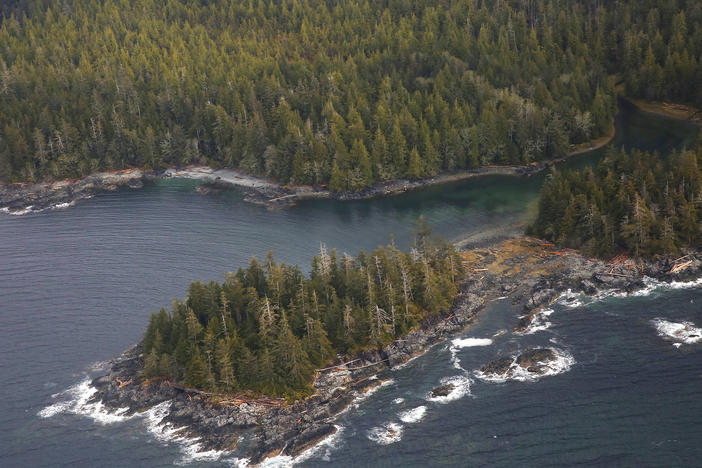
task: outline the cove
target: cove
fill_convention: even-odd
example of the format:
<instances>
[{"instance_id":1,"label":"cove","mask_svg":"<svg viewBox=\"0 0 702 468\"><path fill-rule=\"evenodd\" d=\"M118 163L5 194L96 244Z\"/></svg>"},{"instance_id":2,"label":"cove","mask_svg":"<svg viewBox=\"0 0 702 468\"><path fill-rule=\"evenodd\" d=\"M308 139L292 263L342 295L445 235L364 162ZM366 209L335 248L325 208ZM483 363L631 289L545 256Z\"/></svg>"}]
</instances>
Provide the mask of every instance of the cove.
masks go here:
<instances>
[{"instance_id":1,"label":"cove","mask_svg":"<svg viewBox=\"0 0 702 468\"><path fill-rule=\"evenodd\" d=\"M252 254L262 258L267 250L275 250L277 259L306 267L322 241L329 247L352 253L387 242L393 232L399 245L405 246L417 217L423 214L437 233L451 240L468 236L480 240L520 233L528 220L545 174L529 177L488 176L429 188L395 197L341 203L328 200L308 200L286 211L270 211L244 202L237 192L201 196L193 192L196 182L165 180L138 190L102 194L66 210L49 211L21 217L0 215L0 311L2 318L0 345L3 396L0 403L0 465L63 466L74 464L149 466L171 465L179 456L177 447L156 444L140 423L101 426L88 419L65 413L45 420L36 414L54 401L51 396L75 385L92 372L95 362L109 359L140 339L149 314L183 294L192 280L222 279L224 272L247 263ZM612 145L664 152L692 144L700 129L687 123L642 113L624 103L617 119L617 135ZM570 159L562 167L592 164L604 153L600 151Z\"/></svg>"}]
</instances>

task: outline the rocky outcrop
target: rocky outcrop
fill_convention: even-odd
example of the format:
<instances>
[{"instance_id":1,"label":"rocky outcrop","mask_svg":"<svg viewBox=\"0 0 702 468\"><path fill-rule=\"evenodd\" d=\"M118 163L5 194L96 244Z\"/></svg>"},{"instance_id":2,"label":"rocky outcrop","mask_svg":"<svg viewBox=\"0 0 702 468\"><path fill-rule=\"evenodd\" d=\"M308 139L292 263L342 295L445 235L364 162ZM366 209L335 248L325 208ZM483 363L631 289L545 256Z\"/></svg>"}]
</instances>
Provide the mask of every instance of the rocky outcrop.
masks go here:
<instances>
[{"instance_id":1,"label":"rocky outcrop","mask_svg":"<svg viewBox=\"0 0 702 468\"><path fill-rule=\"evenodd\" d=\"M79 200L89 198L100 192L116 190L120 187L128 187L133 189L142 188L145 180L155 180L158 176L157 172L134 169L114 172L98 173L79 180L31 184L0 184L0 208L12 213L19 213L31 211L39 211L54 207L64 206Z\"/></svg>"},{"instance_id":2,"label":"rocky outcrop","mask_svg":"<svg viewBox=\"0 0 702 468\"><path fill-rule=\"evenodd\" d=\"M556 359L556 356L553 350L548 348L538 348L534 349L530 349L522 353L517 357L515 363L531 372L542 373L540 366L540 364L550 362Z\"/></svg>"},{"instance_id":3,"label":"rocky outcrop","mask_svg":"<svg viewBox=\"0 0 702 468\"><path fill-rule=\"evenodd\" d=\"M455 388L455 385L451 384L447 384L434 388L431 392L431 396L434 398L441 397L445 397L449 395Z\"/></svg>"},{"instance_id":4,"label":"rocky outcrop","mask_svg":"<svg viewBox=\"0 0 702 468\"><path fill-rule=\"evenodd\" d=\"M109 374L96 379L92 383L97 390L93 398L114 409L127 408L128 413L141 412L161 403L170 402L170 408L162 423L184 428L183 435L197 438L205 450L236 450L256 464L267 457L281 454L295 456L337 431L333 419L359 396L382 384L384 380L373 378L379 371L405 363L445 337L465 329L485 304L486 294L494 292L481 281L468 279L463 283L450 311L445 315L428 320L419 328L381 350L366 351L336 362L328 368L318 373L314 383L316 393L309 398L289 404L283 401L259 398L249 395L214 395L176 385L164 380L143 380L140 374L144 360L138 346L126 353L110 370ZM447 385L436 393L451 392L453 386Z\"/></svg>"},{"instance_id":5,"label":"rocky outcrop","mask_svg":"<svg viewBox=\"0 0 702 468\"><path fill-rule=\"evenodd\" d=\"M480 372L485 376L492 379L510 379L515 377L521 369L535 376L540 376L549 371L549 364L559 359L554 350L547 348L533 348L525 351L514 357L505 357L499 358L486 364L480 368Z\"/></svg>"}]
</instances>

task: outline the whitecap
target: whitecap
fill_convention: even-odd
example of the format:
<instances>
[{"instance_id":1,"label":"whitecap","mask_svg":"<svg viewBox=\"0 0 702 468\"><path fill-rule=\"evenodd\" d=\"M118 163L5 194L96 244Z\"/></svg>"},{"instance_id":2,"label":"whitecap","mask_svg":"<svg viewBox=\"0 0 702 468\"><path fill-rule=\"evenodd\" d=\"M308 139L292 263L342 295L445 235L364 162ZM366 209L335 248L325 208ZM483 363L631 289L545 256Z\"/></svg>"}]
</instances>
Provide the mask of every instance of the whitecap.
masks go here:
<instances>
[{"instance_id":1,"label":"whitecap","mask_svg":"<svg viewBox=\"0 0 702 468\"><path fill-rule=\"evenodd\" d=\"M424 417L427 410L427 406L420 406L415 408L401 412L398 416L401 421L408 424L420 422Z\"/></svg>"},{"instance_id":2,"label":"whitecap","mask_svg":"<svg viewBox=\"0 0 702 468\"><path fill-rule=\"evenodd\" d=\"M524 381L536 381L543 377L557 375L569 371L575 363L574 357L567 351L549 347L556 357L553 360L545 362L539 362L541 373L531 372L517 363L518 355L513 356L513 360L509 367L505 372L500 374L494 373L486 373L479 370L475 371L474 375L483 381L497 383L505 382L509 380Z\"/></svg>"},{"instance_id":3,"label":"whitecap","mask_svg":"<svg viewBox=\"0 0 702 468\"><path fill-rule=\"evenodd\" d=\"M398 404L396 405L402 404L405 400L404 398L398 397L393 400L393 404Z\"/></svg>"},{"instance_id":4,"label":"whitecap","mask_svg":"<svg viewBox=\"0 0 702 468\"><path fill-rule=\"evenodd\" d=\"M440 385L452 385L453 387L446 396L432 396L431 392L427 395L426 400L431 402L442 403L442 404L457 400L465 396L470 394L470 387L472 380L465 376L453 376L440 379Z\"/></svg>"},{"instance_id":5,"label":"whitecap","mask_svg":"<svg viewBox=\"0 0 702 468\"><path fill-rule=\"evenodd\" d=\"M694 323L686 321L682 322L673 322L660 318L658 318L651 321L661 337L675 341L677 345L684 344L692 344L702 342L702 328L696 327Z\"/></svg>"},{"instance_id":6,"label":"whitecap","mask_svg":"<svg viewBox=\"0 0 702 468\"><path fill-rule=\"evenodd\" d=\"M391 422L379 427L375 427L367 432L367 438L381 445L388 445L400 441L402 437L404 429L402 425Z\"/></svg>"}]
</instances>

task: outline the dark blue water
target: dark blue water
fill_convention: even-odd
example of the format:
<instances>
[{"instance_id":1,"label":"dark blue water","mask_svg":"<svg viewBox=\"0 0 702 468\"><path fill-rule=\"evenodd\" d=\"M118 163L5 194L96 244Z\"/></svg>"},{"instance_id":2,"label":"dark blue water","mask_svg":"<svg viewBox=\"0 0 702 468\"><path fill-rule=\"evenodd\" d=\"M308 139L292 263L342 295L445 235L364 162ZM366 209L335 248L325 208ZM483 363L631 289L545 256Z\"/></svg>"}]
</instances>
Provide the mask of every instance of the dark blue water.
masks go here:
<instances>
[{"instance_id":1,"label":"dark blue water","mask_svg":"<svg viewBox=\"0 0 702 468\"><path fill-rule=\"evenodd\" d=\"M309 201L287 211L270 211L243 202L237 193L206 196L193 193L194 182L166 181L138 190L104 194L65 210L55 210L19 217L0 214L0 466L168 466L184 460L182 445L157 439L148 430L145 418L106 424L104 419L72 414L67 391L94 374L99 362L110 359L140 339L149 314L183 296L190 281L215 279L271 249L283 261L306 265L321 243L352 253L386 242L394 232L398 244L405 245L416 218L423 214L438 233L451 240L467 236L483 239L519 232L532 212L543 175L529 178L484 177L391 198L357 202ZM687 464L701 453L692 440L700 435L694 416L701 416L699 344L675 348L659 337L648 321L656 315L702 324L695 302L701 301L697 288L648 298L618 299L554 315L552 328L527 337L499 336L491 346L458 351L465 373L454 366L448 351L438 347L391 376L396 383L383 388L341 419L343 430L333 449L324 449L306 461L311 464L398 466L436 464L452 465L609 464L640 465ZM495 356L555 337L577 362L568 372L535 382L484 383L470 376L472 371ZM625 109L619 117L617 143L664 151L692 143L698 128ZM425 419L418 423L404 423L401 441L381 446L367 437L372 428L399 421L398 412L426 405ZM459 375L473 380L469 394L445 404L425 401L426 393L444 378ZM489 337L500 329L511 329L517 312L500 303L482 317L469 336ZM589 155L567 164L589 163L599 155Z\"/></svg>"}]
</instances>

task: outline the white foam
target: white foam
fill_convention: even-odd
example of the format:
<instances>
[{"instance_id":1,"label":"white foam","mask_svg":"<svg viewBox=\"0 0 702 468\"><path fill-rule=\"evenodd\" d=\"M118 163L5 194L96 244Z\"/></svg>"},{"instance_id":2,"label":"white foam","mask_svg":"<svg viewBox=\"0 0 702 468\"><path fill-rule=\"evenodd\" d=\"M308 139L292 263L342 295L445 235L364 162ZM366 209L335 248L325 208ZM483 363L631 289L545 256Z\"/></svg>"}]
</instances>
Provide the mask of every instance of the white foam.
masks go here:
<instances>
[{"instance_id":1,"label":"white foam","mask_svg":"<svg viewBox=\"0 0 702 468\"><path fill-rule=\"evenodd\" d=\"M459 348L471 347L480 346L488 346L494 343L493 342L492 339L486 338L458 338L452 340L452 346Z\"/></svg>"},{"instance_id":2,"label":"white foam","mask_svg":"<svg viewBox=\"0 0 702 468\"><path fill-rule=\"evenodd\" d=\"M391 368L392 371L396 371L404 368L417 359L422 356L427 352L430 347L426 349L425 349L421 352L415 355L403 363L398 365Z\"/></svg>"},{"instance_id":3,"label":"white foam","mask_svg":"<svg viewBox=\"0 0 702 468\"><path fill-rule=\"evenodd\" d=\"M513 361L508 369L503 374L491 373L486 373L478 370L474 372L474 375L482 380L489 382L498 383L505 382L509 380L524 381L536 381L543 377L557 375L569 371L576 361L571 354L564 350L554 348L550 348L553 352L556 358L551 361L543 362L538 362L541 373L531 372L517 363L518 355L513 357Z\"/></svg>"},{"instance_id":4,"label":"white foam","mask_svg":"<svg viewBox=\"0 0 702 468\"><path fill-rule=\"evenodd\" d=\"M38 417L47 418L63 413L87 416L97 423L103 425L117 423L138 417L143 419L148 430L156 439L164 443L173 442L179 442L184 456L178 463L188 463L195 461L215 460L227 453L213 450L203 450L198 438L188 439L184 434L186 427L176 427L169 423L162 423L170 411L171 401L166 401L152 407L144 412L126 415L128 408L109 409L100 401L88 402L98 390L89 384L91 380L87 379L64 391L54 394L52 398L67 397L62 400L50 405L38 412Z\"/></svg>"},{"instance_id":5,"label":"white foam","mask_svg":"<svg viewBox=\"0 0 702 468\"><path fill-rule=\"evenodd\" d=\"M12 211L7 207L0 208L0 212L15 216L20 216L32 213L39 213L48 210L59 210L68 208L75 205L75 201L60 203L43 208L38 209L34 209L34 205L30 205L22 209L18 210ZM89 196L84 198L90 198Z\"/></svg>"},{"instance_id":6,"label":"white foam","mask_svg":"<svg viewBox=\"0 0 702 468\"><path fill-rule=\"evenodd\" d=\"M404 429L402 425L395 423L388 423L382 426L374 428L367 432L367 437L371 440L381 445L388 445L400 441L402 437Z\"/></svg>"},{"instance_id":7,"label":"white foam","mask_svg":"<svg viewBox=\"0 0 702 468\"><path fill-rule=\"evenodd\" d=\"M360 393L356 400L358 402L365 400L376 392L381 388L394 384L396 382L392 379L388 379L381 382L380 384L373 387L364 392ZM368 380L376 380L372 378Z\"/></svg>"},{"instance_id":8,"label":"white foam","mask_svg":"<svg viewBox=\"0 0 702 468\"><path fill-rule=\"evenodd\" d=\"M579 293L574 293L570 288L567 291L561 294L557 300L558 304L571 308L576 308L585 304L582 300L585 297Z\"/></svg>"},{"instance_id":9,"label":"white foam","mask_svg":"<svg viewBox=\"0 0 702 468\"><path fill-rule=\"evenodd\" d=\"M423 419L425 415L427 410L427 406L421 406L399 413L398 417L402 422L410 424L419 422Z\"/></svg>"},{"instance_id":10,"label":"white foam","mask_svg":"<svg viewBox=\"0 0 702 468\"><path fill-rule=\"evenodd\" d=\"M402 404L405 400L404 398L398 397L393 400L393 404Z\"/></svg>"},{"instance_id":11,"label":"white foam","mask_svg":"<svg viewBox=\"0 0 702 468\"><path fill-rule=\"evenodd\" d=\"M440 385L452 385L453 389L445 396L432 396L431 392L426 396L427 401L442 403L442 404L457 400L470 393L470 387L472 380L465 376L453 376L440 379Z\"/></svg>"},{"instance_id":12,"label":"white foam","mask_svg":"<svg viewBox=\"0 0 702 468\"><path fill-rule=\"evenodd\" d=\"M321 459L328 459L332 450L338 447L339 440L344 429L343 426L335 425L336 431L313 446L307 449L295 457L287 455L279 455L267 458L255 466L259 468L288 468L305 461L316 455L321 455ZM250 459L236 459L226 460L233 465L239 467L246 467L250 466ZM322 449L325 452L322 454Z\"/></svg>"},{"instance_id":13,"label":"white foam","mask_svg":"<svg viewBox=\"0 0 702 468\"><path fill-rule=\"evenodd\" d=\"M630 293L618 291L609 291L609 295L617 297L645 297L650 295L657 291L688 289L702 285L702 277L689 281L675 281L669 282L661 281L645 276L642 279L644 287Z\"/></svg>"},{"instance_id":14,"label":"white foam","mask_svg":"<svg viewBox=\"0 0 702 468\"><path fill-rule=\"evenodd\" d=\"M659 336L664 338L673 340L679 346L681 344L693 344L702 342L702 328L696 327L694 323L685 321L683 322L673 322L658 318L652 321L652 323L658 332Z\"/></svg>"},{"instance_id":15,"label":"white foam","mask_svg":"<svg viewBox=\"0 0 702 468\"><path fill-rule=\"evenodd\" d=\"M63 413L81 415L89 417L99 424L110 424L124 421L134 416L124 416L128 408L120 408L116 410L108 410L102 402L89 402L92 396L96 393L96 389L90 385L90 380L86 379L63 392L55 393L52 398L68 397L67 398L46 407L38 412L37 415L42 418L48 418Z\"/></svg>"},{"instance_id":16,"label":"white foam","mask_svg":"<svg viewBox=\"0 0 702 468\"><path fill-rule=\"evenodd\" d=\"M73 201L69 202L61 203L51 206L50 209L55 210L65 209L67 208L75 205L75 201Z\"/></svg>"},{"instance_id":17,"label":"white foam","mask_svg":"<svg viewBox=\"0 0 702 468\"><path fill-rule=\"evenodd\" d=\"M25 208L20 210L12 211L7 207L0 208L0 211L10 215L19 216L27 214L33 212L33 205L30 205Z\"/></svg>"},{"instance_id":18,"label":"white foam","mask_svg":"<svg viewBox=\"0 0 702 468\"><path fill-rule=\"evenodd\" d=\"M548 308L541 310L535 314L529 326L523 331L518 334L533 334L539 331L545 330L551 327L552 323L548 319L549 316L554 313L553 309Z\"/></svg>"},{"instance_id":19,"label":"white foam","mask_svg":"<svg viewBox=\"0 0 702 468\"><path fill-rule=\"evenodd\" d=\"M460 360L457 355L459 350L466 347L487 346L492 345L493 343L492 339L486 338L458 338L452 340L449 350L451 354L451 360L453 364L454 368L466 372L464 368L460 364Z\"/></svg>"}]
</instances>

